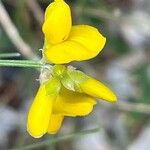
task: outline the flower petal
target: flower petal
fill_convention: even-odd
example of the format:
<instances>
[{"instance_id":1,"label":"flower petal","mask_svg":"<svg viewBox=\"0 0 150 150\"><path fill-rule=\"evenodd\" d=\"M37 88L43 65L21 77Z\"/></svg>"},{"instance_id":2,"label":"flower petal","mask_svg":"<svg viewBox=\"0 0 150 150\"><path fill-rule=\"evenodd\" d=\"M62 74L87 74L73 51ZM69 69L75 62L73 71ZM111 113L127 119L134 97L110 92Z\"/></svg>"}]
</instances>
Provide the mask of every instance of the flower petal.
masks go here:
<instances>
[{"instance_id":1,"label":"flower petal","mask_svg":"<svg viewBox=\"0 0 150 150\"><path fill-rule=\"evenodd\" d=\"M87 49L88 54L88 58L81 57L80 59L83 60L92 58L99 54L99 53L103 48L106 42L106 38L95 28L91 26L87 25L75 25L77 26L73 26L70 34L68 40L73 41L81 45Z\"/></svg>"},{"instance_id":2,"label":"flower petal","mask_svg":"<svg viewBox=\"0 0 150 150\"><path fill-rule=\"evenodd\" d=\"M31 107L30 108L28 115L27 129L30 135L36 138L39 138L44 135L47 131L52 110L52 106L54 101L54 98L49 96L46 94L45 85L41 85L33 102Z\"/></svg>"},{"instance_id":3,"label":"flower petal","mask_svg":"<svg viewBox=\"0 0 150 150\"><path fill-rule=\"evenodd\" d=\"M96 28L86 25L79 25L77 26L73 26L69 37L66 42L65 40L64 42L53 46L47 42L47 44L45 44L44 51L44 53L46 60L55 64L63 64L68 63L72 61L80 61L90 59L96 56L101 51L105 44L106 40L98 31Z\"/></svg>"},{"instance_id":4,"label":"flower petal","mask_svg":"<svg viewBox=\"0 0 150 150\"><path fill-rule=\"evenodd\" d=\"M87 115L92 111L93 107L96 103L95 99L90 96L87 95L82 93L83 94L75 92L68 90L64 88L61 91L54 104L54 113L57 114L62 114L66 116L83 116Z\"/></svg>"},{"instance_id":5,"label":"flower petal","mask_svg":"<svg viewBox=\"0 0 150 150\"><path fill-rule=\"evenodd\" d=\"M59 114L52 114L51 117L49 124L48 131L46 131L50 134L54 134L57 133L60 128L64 118L64 116Z\"/></svg>"},{"instance_id":6,"label":"flower petal","mask_svg":"<svg viewBox=\"0 0 150 150\"><path fill-rule=\"evenodd\" d=\"M80 84L80 86L83 92L94 97L100 98L111 102L115 102L117 101L117 97L116 96L110 89L100 82L94 79L94 78L90 78Z\"/></svg>"},{"instance_id":7,"label":"flower petal","mask_svg":"<svg viewBox=\"0 0 150 150\"><path fill-rule=\"evenodd\" d=\"M54 101L55 101L60 88L60 81L55 78L51 78L51 79L45 82L41 85L33 102L31 106L28 114L27 129L30 135L36 138L38 138L44 135L47 131L49 124L49 123L51 116L53 105Z\"/></svg>"},{"instance_id":8,"label":"flower petal","mask_svg":"<svg viewBox=\"0 0 150 150\"><path fill-rule=\"evenodd\" d=\"M62 0L56 0L47 7L45 14L45 20L42 28L43 32L45 35L46 41L51 42L49 43L55 44L59 43L67 39L69 35L71 29L72 23L71 16L71 12L69 6Z\"/></svg>"},{"instance_id":9,"label":"flower petal","mask_svg":"<svg viewBox=\"0 0 150 150\"><path fill-rule=\"evenodd\" d=\"M88 56L88 54L86 48L79 44L72 41L65 41L65 42L52 46L48 44L49 45L45 45L44 50L44 56L47 61L55 64L63 64L68 63L75 60L77 61L81 59L78 58L82 57L87 58Z\"/></svg>"}]
</instances>

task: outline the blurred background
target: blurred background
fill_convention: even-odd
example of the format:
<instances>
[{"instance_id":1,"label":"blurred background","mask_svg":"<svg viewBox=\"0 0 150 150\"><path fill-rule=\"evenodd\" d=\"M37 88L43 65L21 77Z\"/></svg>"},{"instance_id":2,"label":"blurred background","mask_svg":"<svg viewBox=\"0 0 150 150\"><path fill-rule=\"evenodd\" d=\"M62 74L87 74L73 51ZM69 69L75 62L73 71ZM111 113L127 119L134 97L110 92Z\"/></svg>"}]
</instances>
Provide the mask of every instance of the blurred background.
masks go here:
<instances>
[{"instance_id":1,"label":"blurred background","mask_svg":"<svg viewBox=\"0 0 150 150\"><path fill-rule=\"evenodd\" d=\"M97 27L107 38L107 43L103 51L95 58L91 60L82 62L74 62L70 64L75 67L98 79L103 82L116 92L118 96L118 103L114 105L106 102L99 101L94 110L88 117L66 118L59 134L53 136L47 135L40 139L34 139L26 132L26 119L28 110L30 105L39 85L38 79L39 73L36 69L0 67L0 150L16 148L23 149L23 147L31 144L48 140L52 140L61 136L91 129L99 128L99 131L91 134L80 136L75 139L70 139L51 144L47 144L40 147L35 147L31 149L48 150L64 150L68 149L73 150L150 150L150 122L149 118L150 114L150 33L150 0L68 0L67 2L72 9L73 24L88 24ZM41 58L41 51L38 50L43 47L43 35L41 31L41 27L43 20L44 10L51 1L49 0L0 0L0 53L11 53L18 52L22 55L11 59L36 59Z\"/></svg>"}]
</instances>

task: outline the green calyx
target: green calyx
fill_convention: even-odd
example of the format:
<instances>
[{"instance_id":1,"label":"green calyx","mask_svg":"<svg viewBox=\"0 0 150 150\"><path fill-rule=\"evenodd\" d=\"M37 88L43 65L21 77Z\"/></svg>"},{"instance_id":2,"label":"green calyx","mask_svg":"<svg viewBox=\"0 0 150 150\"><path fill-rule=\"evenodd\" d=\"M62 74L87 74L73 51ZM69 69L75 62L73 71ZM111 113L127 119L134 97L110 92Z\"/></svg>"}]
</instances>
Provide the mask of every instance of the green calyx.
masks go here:
<instances>
[{"instance_id":1,"label":"green calyx","mask_svg":"<svg viewBox=\"0 0 150 150\"><path fill-rule=\"evenodd\" d=\"M56 65L54 66L53 66L51 74L51 79L48 80L46 85L47 93L49 94L56 93L60 93L58 92L61 88L61 84L62 85L67 89L73 91L79 92L82 93L82 91L80 87L80 85L84 82L90 78L87 75L80 71L75 69L74 68L69 66L67 67L63 65ZM58 89L57 87L58 85Z\"/></svg>"},{"instance_id":2,"label":"green calyx","mask_svg":"<svg viewBox=\"0 0 150 150\"><path fill-rule=\"evenodd\" d=\"M60 78L64 78L63 77L66 71L66 67L63 65L55 65L53 68L53 73L52 71L53 76Z\"/></svg>"},{"instance_id":3,"label":"green calyx","mask_svg":"<svg viewBox=\"0 0 150 150\"><path fill-rule=\"evenodd\" d=\"M82 72L78 70L73 69L68 67L66 72L64 76L61 81L64 87L68 89L74 91L83 93L82 92L82 91L80 87L80 84L87 80L88 79L90 78L85 74Z\"/></svg>"}]
</instances>

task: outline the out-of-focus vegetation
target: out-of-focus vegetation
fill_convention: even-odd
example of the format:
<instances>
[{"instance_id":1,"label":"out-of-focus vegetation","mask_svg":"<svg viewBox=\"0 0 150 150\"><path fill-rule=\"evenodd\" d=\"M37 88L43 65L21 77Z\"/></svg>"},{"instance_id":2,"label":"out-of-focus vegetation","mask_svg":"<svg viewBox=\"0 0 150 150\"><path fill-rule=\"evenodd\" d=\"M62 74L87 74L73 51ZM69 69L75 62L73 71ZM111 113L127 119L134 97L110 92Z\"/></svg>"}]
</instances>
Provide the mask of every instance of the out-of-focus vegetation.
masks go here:
<instances>
[{"instance_id":1,"label":"out-of-focus vegetation","mask_svg":"<svg viewBox=\"0 0 150 150\"><path fill-rule=\"evenodd\" d=\"M118 97L118 104L115 105L101 102L96 107L94 112L90 115L84 118L67 118L64 123L62 128L59 134L54 136L48 135L40 139L35 139L31 138L26 131L26 119L28 108L35 94L39 84L37 80L40 73L35 69L9 68L0 68L0 149L6 149L22 147L31 144L44 141L45 140L54 141L62 135L66 135L88 129L101 128L95 133L77 137L73 140L68 140L61 142L58 140L57 144L52 142L44 145L33 149L67 150L65 149L76 150L121 150L125 149L136 150L150 150L150 126L149 122L150 108L150 63L149 59L150 55L150 23L149 19L150 9L150 0L66 0L72 9L73 23L76 24L88 24L97 27L107 38L107 43L103 51L94 59L87 61L70 63L74 66L102 81L103 81L117 93ZM43 47L43 35L41 29L44 11L45 9L51 1L49 0L1 0L0 6L2 3L19 33L20 36L33 52L39 57L41 57L41 51L38 50ZM8 35L1 22L0 23L0 53L13 53L20 52L13 41ZM11 59L27 59L25 54L20 57L15 57ZM0 8L0 15L3 15Z\"/></svg>"}]
</instances>

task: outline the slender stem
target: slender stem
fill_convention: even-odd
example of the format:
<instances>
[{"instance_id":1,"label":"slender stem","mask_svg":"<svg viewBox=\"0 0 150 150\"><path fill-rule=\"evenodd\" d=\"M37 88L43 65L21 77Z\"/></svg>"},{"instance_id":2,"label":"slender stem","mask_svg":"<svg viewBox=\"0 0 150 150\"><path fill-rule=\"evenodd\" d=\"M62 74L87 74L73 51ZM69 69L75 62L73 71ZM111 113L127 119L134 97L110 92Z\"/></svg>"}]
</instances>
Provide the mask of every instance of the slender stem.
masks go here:
<instances>
[{"instance_id":1,"label":"slender stem","mask_svg":"<svg viewBox=\"0 0 150 150\"><path fill-rule=\"evenodd\" d=\"M8 13L1 0L0 1L0 23L6 33L14 45L17 47L18 51L20 51L21 54L30 59L38 59L38 57L33 53L32 49L29 44L28 44L24 41L20 35L18 30L12 21Z\"/></svg>"},{"instance_id":2,"label":"slender stem","mask_svg":"<svg viewBox=\"0 0 150 150\"><path fill-rule=\"evenodd\" d=\"M0 58L5 58L18 57L22 55L19 53L2 53L1 55L0 53Z\"/></svg>"},{"instance_id":3,"label":"slender stem","mask_svg":"<svg viewBox=\"0 0 150 150\"><path fill-rule=\"evenodd\" d=\"M6 67L23 67L36 68L40 68L44 66L44 65L41 61L37 61L25 60L0 60L0 67L6 66L4 67L8 66Z\"/></svg>"},{"instance_id":4,"label":"slender stem","mask_svg":"<svg viewBox=\"0 0 150 150\"><path fill-rule=\"evenodd\" d=\"M94 128L96 129L92 129L83 131L77 133L73 133L71 134L58 137L54 138L55 139L47 140L42 142L38 142L34 144L29 145L21 148L15 148L11 150L26 150L38 148L44 146L49 145L62 141L71 140L79 137L82 136L98 132L100 131L100 128Z\"/></svg>"}]
</instances>

